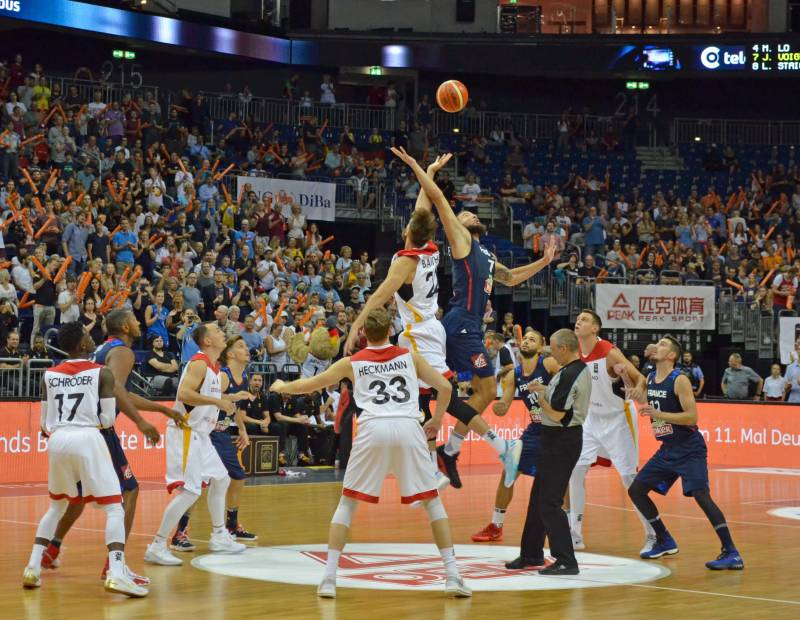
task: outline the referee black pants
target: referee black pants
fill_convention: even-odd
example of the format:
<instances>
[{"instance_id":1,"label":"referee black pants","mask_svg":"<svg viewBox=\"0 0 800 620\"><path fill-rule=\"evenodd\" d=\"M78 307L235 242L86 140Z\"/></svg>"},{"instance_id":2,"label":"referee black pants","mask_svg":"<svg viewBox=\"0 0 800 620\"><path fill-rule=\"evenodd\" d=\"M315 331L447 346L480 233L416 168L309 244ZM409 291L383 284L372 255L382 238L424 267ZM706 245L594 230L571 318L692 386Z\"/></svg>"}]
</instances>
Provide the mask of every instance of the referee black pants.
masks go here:
<instances>
[{"instance_id":1,"label":"referee black pants","mask_svg":"<svg viewBox=\"0 0 800 620\"><path fill-rule=\"evenodd\" d=\"M567 490L570 477L582 451L582 425L568 428L541 426L540 452L534 484L531 491L526 520L521 543L521 556L526 559L541 560L544 556L543 551L545 536L549 537L550 554L558 561L570 567L577 566L567 517L562 508L564 494Z\"/></svg>"}]
</instances>

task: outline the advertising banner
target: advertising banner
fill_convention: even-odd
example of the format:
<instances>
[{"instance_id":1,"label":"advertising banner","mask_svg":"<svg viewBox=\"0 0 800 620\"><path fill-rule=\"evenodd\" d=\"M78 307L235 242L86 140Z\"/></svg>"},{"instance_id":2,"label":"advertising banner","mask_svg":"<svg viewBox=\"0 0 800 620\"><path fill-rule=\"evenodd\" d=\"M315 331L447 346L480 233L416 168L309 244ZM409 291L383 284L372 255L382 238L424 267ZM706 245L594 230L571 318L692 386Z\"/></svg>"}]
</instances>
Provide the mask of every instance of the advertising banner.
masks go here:
<instances>
[{"instance_id":1,"label":"advertising banner","mask_svg":"<svg viewBox=\"0 0 800 620\"><path fill-rule=\"evenodd\" d=\"M270 178L239 176L237 180L238 194L249 184L248 189L256 193L260 201L265 195L272 197L273 203L280 204L283 216L288 217L291 213L291 205L296 204L300 206L304 215L310 220L334 221L336 212L336 183L329 183Z\"/></svg>"},{"instance_id":2,"label":"advertising banner","mask_svg":"<svg viewBox=\"0 0 800 620\"><path fill-rule=\"evenodd\" d=\"M692 330L711 330L715 328L715 308L714 287L698 286L664 286L640 285L597 284L595 288L596 293L596 311L600 315L604 328Z\"/></svg>"}]
</instances>

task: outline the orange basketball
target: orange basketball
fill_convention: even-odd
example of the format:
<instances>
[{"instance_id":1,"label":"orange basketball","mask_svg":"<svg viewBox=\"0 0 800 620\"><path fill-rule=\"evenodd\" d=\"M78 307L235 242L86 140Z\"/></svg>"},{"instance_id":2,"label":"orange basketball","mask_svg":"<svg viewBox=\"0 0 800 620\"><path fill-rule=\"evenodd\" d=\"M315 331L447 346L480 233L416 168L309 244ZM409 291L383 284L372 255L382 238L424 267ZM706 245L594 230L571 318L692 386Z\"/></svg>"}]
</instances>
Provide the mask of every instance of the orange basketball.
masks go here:
<instances>
[{"instance_id":1,"label":"orange basketball","mask_svg":"<svg viewBox=\"0 0 800 620\"><path fill-rule=\"evenodd\" d=\"M459 81L455 80L447 80L438 87L436 94L436 99L437 103L442 110L449 113L455 113L461 111L466 105L469 98L469 94L465 85Z\"/></svg>"}]
</instances>

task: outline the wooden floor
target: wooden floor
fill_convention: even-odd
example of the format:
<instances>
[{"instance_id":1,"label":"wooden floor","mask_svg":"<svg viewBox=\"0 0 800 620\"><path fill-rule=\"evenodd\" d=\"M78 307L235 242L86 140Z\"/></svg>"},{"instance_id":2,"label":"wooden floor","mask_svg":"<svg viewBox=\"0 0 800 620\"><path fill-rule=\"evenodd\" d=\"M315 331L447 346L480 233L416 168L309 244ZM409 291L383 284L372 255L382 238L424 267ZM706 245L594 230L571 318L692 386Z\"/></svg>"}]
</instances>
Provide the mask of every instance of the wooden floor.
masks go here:
<instances>
[{"instance_id":1,"label":"wooden floor","mask_svg":"<svg viewBox=\"0 0 800 620\"><path fill-rule=\"evenodd\" d=\"M375 617L375 611L385 618L495 618L499 620L545 616L549 618L664 618L693 620L697 618L800 618L798 553L800 549L800 522L767 514L772 508L800 506L800 476L712 471L712 493L725 513L747 566L743 572L710 572L703 565L718 554L718 541L699 509L676 490L659 502L665 521L680 545L680 554L659 563L671 572L664 578L634 585L558 590L476 592L472 600L447 600L438 592L393 591L340 588L336 601L318 601L314 587L228 577L195 568L188 562L178 568L148 566L143 563L144 548L154 532L168 497L160 485L145 483L139 502L139 510L127 554L129 565L153 579L150 597L138 601L104 594L98 574L104 560L102 512L88 509L65 543L62 568L44 572L41 590L23 591L20 581L38 521L48 505L44 487L0 489L0 619L68 619L219 618L322 618L326 620ZM260 546L323 543L341 489L337 483L246 487L240 517L243 524L260 535ZM641 528L613 470L593 470L589 476L585 534L588 552L635 559L642 542ZM361 506L354 523L354 542L430 543L424 512L399 506L395 481L389 480L384 488L384 500L377 506ZM471 544L470 535L489 521L498 473L485 470L465 474L463 490L446 490L444 498L457 544ZM504 545L517 546L531 481L523 479L508 513ZM190 530L199 547L195 554L180 554L185 559L204 554L208 528L207 509L197 510Z\"/></svg>"}]
</instances>

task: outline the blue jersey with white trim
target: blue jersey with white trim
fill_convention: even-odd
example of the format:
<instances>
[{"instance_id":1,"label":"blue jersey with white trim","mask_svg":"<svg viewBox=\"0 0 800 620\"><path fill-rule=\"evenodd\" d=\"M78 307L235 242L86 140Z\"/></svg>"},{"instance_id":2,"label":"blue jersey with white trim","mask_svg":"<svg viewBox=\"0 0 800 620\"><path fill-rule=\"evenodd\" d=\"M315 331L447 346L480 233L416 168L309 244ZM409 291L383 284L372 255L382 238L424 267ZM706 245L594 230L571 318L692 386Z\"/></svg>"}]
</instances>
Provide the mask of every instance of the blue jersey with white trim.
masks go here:
<instances>
[{"instance_id":1,"label":"blue jersey with white trim","mask_svg":"<svg viewBox=\"0 0 800 620\"><path fill-rule=\"evenodd\" d=\"M228 388L225 390L225 394L232 394L244 391L248 391L248 377L246 371L242 373L242 379L239 383L235 380L232 372L229 367L222 367L221 372L227 375L229 382ZM234 413L228 414L220 409L218 416L218 421L215 430L226 430L229 426L233 424Z\"/></svg>"},{"instance_id":2,"label":"blue jersey with white trim","mask_svg":"<svg viewBox=\"0 0 800 620\"><path fill-rule=\"evenodd\" d=\"M452 260L453 265L452 280L453 295L450 301L450 306L461 308L479 320L483 318L493 287L496 259L492 253L473 238L469 254L465 258Z\"/></svg>"},{"instance_id":3,"label":"blue jersey with white trim","mask_svg":"<svg viewBox=\"0 0 800 620\"><path fill-rule=\"evenodd\" d=\"M538 403L539 399L538 393L533 391L529 391L528 385L533 382L539 383L545 385L549 384L552 377L545 367L544 363L545 357L540 354L532 374L523 374L522 366L516 366L515 373L517 389L520 397L528 408L533 432L538 433L541 426L541 422L542 410Z\"/></svg>"},{"instance_id":4,"label":"blue jersey with white trim","mask_svg":"<svg viewBox=\"0 0 800 620\"><path fill-rule=\"evenodd\" d=\"M651 372L647 379L647 399L651 407L657 411L668 413L681 413L683 409L675 390L675 382L682 373L680 369L674 368L662 382L656 382L656 371ZM662 420L652 419L651 423L656 439L666 443L679 443L697 432L698 428L696 425L684 425L666 422Z\"/></svg>"}]
</instances>

